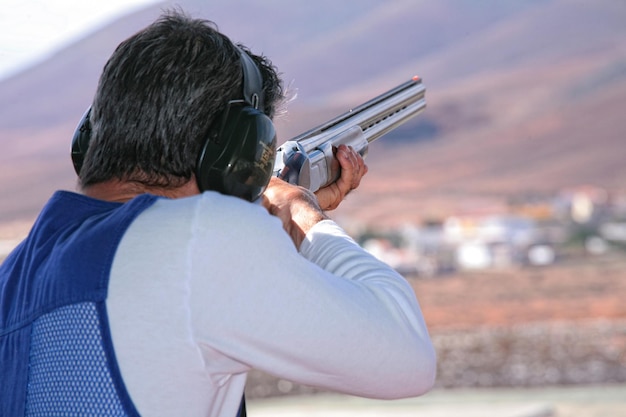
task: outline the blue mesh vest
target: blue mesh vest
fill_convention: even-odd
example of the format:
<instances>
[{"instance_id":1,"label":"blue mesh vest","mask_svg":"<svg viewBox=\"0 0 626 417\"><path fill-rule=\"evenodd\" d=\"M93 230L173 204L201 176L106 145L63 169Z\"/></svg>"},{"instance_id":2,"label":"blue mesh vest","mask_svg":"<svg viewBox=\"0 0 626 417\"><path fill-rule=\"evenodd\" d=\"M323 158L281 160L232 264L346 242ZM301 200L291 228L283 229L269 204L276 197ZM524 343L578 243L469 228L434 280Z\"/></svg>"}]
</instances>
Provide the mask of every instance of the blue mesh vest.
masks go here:
<instances>
[{"instance_id":1,"label":"blue mesh vest","mask_svg":"<svg viewBox=\"0 0 626 417\"><path fill-rule=\"evenodd\" d=\"M28 236L0 266L0 417L35 416L138 416L137 412L125 388L114 354L109 329L105 303L112 261L121 238L136 216L153 203L157 197L142 195L125 204L104 202L69 192L61 191L54 194L42 211Z\"/></svg>"}]
</instances>

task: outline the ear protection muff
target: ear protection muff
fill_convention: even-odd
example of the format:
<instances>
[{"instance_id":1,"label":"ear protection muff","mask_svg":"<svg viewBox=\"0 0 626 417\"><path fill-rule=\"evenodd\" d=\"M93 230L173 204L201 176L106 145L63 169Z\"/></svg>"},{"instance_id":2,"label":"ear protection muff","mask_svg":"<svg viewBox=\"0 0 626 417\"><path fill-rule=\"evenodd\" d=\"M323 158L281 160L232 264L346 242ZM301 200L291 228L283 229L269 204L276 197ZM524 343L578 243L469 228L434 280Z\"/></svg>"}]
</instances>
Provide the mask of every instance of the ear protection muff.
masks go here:
<instances>
[{"instance_id":1,"label":"ear protection muff","mask_svg":"<svg viewBox=\"0 0 626 417\"><path fill-rule=\"evenodd\" d=\"M240 49L242 69L243 98L230 101L203 146L198 158L196 173L197 182L201 191L211 190L253 201L260 197L267 186L272 175L276 149L276 134L274 126L270 118L264 114L264 100L261 74L257 66L248 54Z\"/></svg>"},{"instance_id":2,"label":"ear protection muff","mask_svg":"<svg viewBox=\"0 0 626 417\"><path fill-rule=\"evenodd\" d=\"M84 114L74 132L71 147L71 156L74 169L78 176L84 160L84 158L88 148L91 135L91 126L89 118L91 111L91 106Z\"/></svg>"},{"instance_id":3,"label":"ear protection muff","mask_svg":"<svg viewBox=\"0 0 626 417\"><path fill-rule=\"evenodd\" d=\"M211 190L253 201L259 198L267 186L272 175L276 149L276 133L272 121L264 112L264 101L262 76L256 64L246 52L238 48L242 70L242 98L230 101L221 116L217 118L215 124L201 149L196 166L196 177L198 186L201 191ZM79 174L89 145L91 134L90 107L85 113L75 130L72 141L71 154L74 170Z\"/></svg>"}]
</instances>

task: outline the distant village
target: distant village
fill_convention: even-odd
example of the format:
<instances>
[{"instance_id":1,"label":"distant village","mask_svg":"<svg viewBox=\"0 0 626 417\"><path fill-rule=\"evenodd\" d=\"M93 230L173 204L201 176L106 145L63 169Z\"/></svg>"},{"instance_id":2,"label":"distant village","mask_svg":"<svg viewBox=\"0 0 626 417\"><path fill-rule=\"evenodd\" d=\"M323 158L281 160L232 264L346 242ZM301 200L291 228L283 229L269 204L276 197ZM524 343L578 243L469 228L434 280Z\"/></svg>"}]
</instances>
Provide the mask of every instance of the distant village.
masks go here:
<instances>
[{"instance_id":1,"label":"distant village","mask_svg":"<svg viewBox=\"0 0 626 417\"><path fill-rule=\"evenodd\" d=\"M431 278L458 271L502 269L528 266L541 267L550 265L580 256L598 256L617 251L626 252L626 191L612 192L593 186L581 186L563 190L553 196L519 198L509 204L509 213L462 215L454 216L420 225L407 225L398 230L381 232L374 230L361 231L357 237L361 245L372 254L389 264L404 276Z\"/></svg>"},{"instance_id":2,"label":"distant village","mask_svg":"<svg viewBox=\"0 0 626 417\"><path fill-rule=\"evenodd\" d=\"M626 252L626 191L610 192L597 187L581 186L563 191L551 197L534 197L520 198L510 204L508 213L462 215L454 216L420 225L408 225L393 231L381 231L369 228L349 231L365 249L407 277L431 278L459 271L488 270L528 266L539 267L550 265L580 256L598 256L617 251ZM0 240L0 262L19 243L20 239Z\"/></svg>"}]
</instances>

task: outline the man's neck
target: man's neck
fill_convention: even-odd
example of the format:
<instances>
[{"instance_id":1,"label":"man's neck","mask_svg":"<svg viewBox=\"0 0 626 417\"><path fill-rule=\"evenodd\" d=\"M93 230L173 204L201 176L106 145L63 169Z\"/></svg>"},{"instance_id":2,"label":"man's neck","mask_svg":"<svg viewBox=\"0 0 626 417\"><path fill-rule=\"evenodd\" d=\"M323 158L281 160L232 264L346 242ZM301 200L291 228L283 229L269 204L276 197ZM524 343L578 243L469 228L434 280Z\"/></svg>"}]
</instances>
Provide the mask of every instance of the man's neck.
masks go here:
<instances>
[{"instance_id":1,"label":"man's neck","mask_svg":"<svg viewBox=\"0 0 626 417\"><path fill-rule=\"evenodd\" d=\"M97 199L113 202L126 202L139 195L148 193L169 198L180 198L195 195L200 193L194 177L190 181L178 187L151 187L140 183L134 182L115 180L110 180L85 187L80 191L85 195Z\"/></svg>"}]
</instances>

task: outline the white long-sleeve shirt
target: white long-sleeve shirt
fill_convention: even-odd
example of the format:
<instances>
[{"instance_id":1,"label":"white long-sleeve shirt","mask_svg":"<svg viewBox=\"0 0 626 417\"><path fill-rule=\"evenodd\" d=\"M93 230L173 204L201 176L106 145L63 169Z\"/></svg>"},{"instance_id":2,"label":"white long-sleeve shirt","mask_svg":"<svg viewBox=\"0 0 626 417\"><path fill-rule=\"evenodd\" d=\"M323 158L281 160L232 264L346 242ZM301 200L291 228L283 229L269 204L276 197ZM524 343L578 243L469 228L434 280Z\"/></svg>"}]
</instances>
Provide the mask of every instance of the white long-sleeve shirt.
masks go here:
<instances>
[{"instance_id":1,"label":"white long-sleeve shirt","mask_svg":"<svg viewBox=\"0 0 626 417\"><path fill-rule=\"evenodd\" d=\"M344 393L375 398L398 398L423 394L433 385L435 372L435 356L420 309L412 289L395 271L363 250L332 221L321 221L308 233L298 252L279 219L269 215L263 207L208 191L200 196L172 200L160 199L135 220L122 239L112 266L107 307L115 352L127 389L140 414L146 416L234 416L240 403L248 370L255 368L288 380Z\"/></svg>"}]
</instances>

